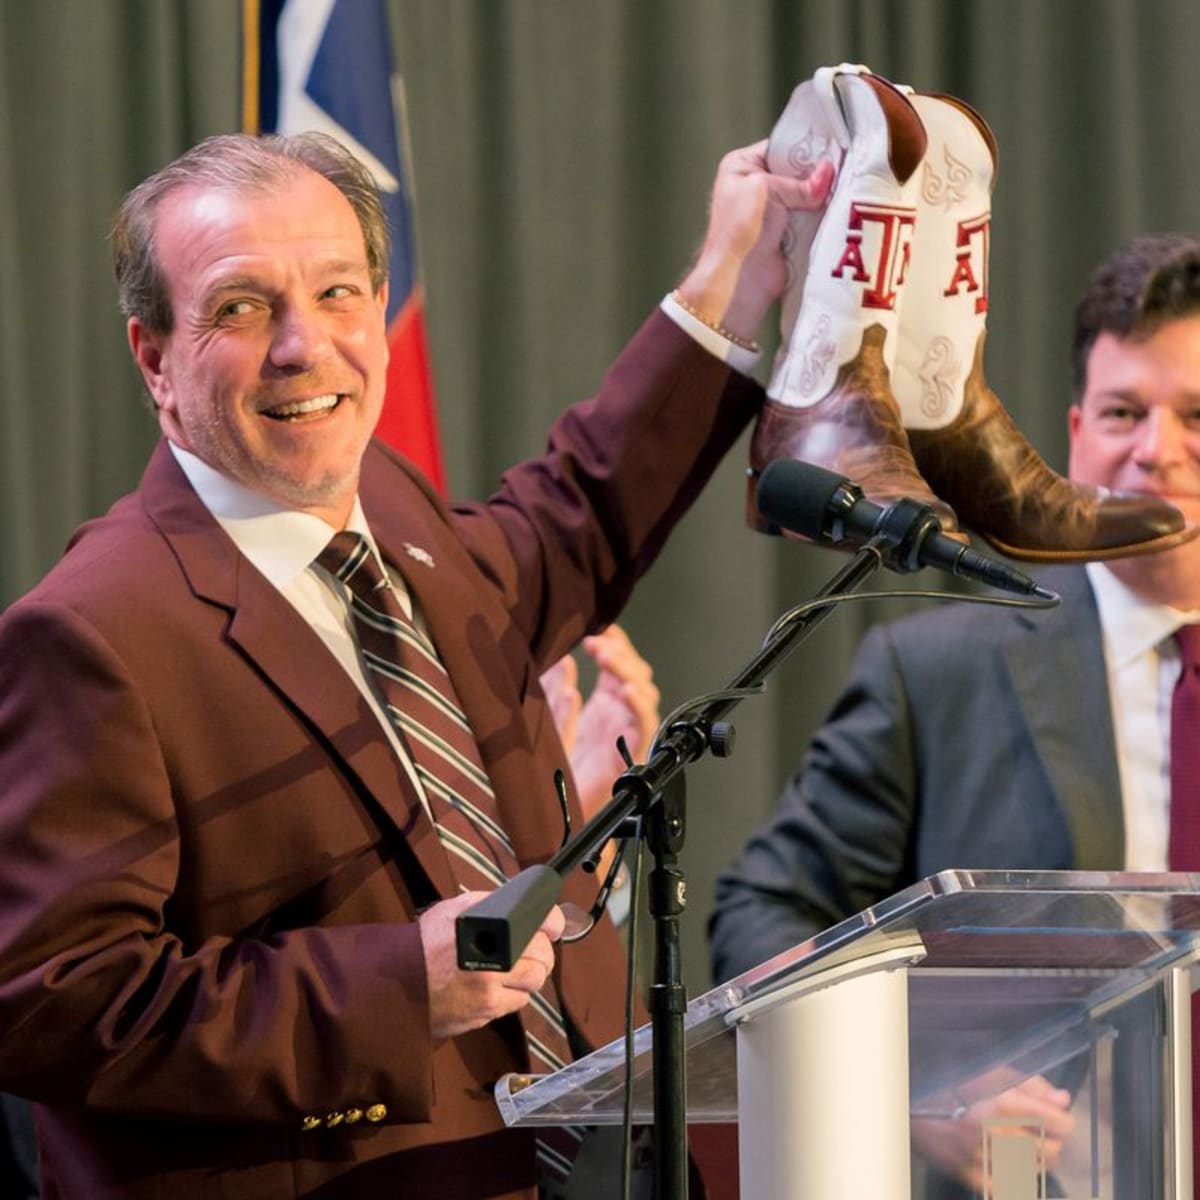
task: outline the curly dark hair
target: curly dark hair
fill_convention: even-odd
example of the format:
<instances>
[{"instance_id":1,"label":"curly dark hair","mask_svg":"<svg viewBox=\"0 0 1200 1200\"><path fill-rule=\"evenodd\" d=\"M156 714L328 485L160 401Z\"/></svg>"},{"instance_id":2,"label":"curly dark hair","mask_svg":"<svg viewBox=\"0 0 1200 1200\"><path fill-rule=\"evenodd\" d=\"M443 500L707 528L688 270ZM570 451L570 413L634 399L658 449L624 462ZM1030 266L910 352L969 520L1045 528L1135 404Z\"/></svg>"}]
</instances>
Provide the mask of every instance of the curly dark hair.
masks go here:
<instances>
[{"instance_id":1,"label":"curly dark hair","mask_svg":"<svg viewBox=\"0 0 1200 1200\"><path fill-rule=\"evenodd\" d=\"M1172 232L1138 236L1111 255L1094 271L1076 309L1072 349L1072 373L1075 398L1078 402L1087 385L1087 362L1096 340L1104 332L1135 341L1147 338L1168 322L1200 312L1200 239L1186 233Z\"/></svg>"}]
</instances>

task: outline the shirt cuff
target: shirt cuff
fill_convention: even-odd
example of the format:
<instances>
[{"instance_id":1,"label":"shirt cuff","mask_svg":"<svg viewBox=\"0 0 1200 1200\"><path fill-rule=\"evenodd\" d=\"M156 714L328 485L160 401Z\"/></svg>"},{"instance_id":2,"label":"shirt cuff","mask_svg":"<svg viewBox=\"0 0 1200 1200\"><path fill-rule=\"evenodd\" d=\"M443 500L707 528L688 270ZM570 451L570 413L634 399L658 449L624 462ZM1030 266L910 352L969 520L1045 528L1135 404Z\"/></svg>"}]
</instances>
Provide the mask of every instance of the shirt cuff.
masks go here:
<instances>
[{"instance_id":1,"label":"shirt cuff","mask_svg":"<svg viewBox=\"0 0 1200 1200\"><path fill-rule=\"evenodd\" d=\"M753 351L737 345L684 309L670 292L661 303L661 310L706 350L741 374L749 374L762 356L760 351Z\"/></svg>"}]
</instances>

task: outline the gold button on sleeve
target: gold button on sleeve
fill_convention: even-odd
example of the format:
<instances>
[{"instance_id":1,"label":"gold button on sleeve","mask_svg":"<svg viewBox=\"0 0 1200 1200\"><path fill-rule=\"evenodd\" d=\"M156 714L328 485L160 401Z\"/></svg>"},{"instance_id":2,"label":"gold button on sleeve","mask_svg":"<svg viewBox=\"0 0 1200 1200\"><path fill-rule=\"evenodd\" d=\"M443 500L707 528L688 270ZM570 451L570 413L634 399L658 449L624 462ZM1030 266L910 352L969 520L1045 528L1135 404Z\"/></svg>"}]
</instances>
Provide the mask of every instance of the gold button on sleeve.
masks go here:
<instances>
[{"instance_id":1,"label":"gold button on sleeve","mask_svg":"<svg viewBox=\"0 0 1200 1200\"><path fill-rule=\"evenodd\" d=\"M345 1123L348 1125L356 1124L363 1119L364 1114L362 1109L355 1107L349 1107L345 1113Z\"/></svg>"},{"instance_id":2,"label":"gold button on sleeve","mask_svg":"<svg viewBox=\"0 0 1200 1200\"><path fill-rule=\"evenodd\" d=\"M301 1125L302 1131L308 1132L321 1126L321 1119L313 1115L308 1115L303 1118Z\"/></svg>"},{"instance_id":3,"label":"gold button on sleeve","mask_svg":"<svg viewBox=\"0 0 1200 1200\"><path fill-rule=\"evenodd\" d=\"M323 1122L327 1128L335 1128L343 1122L344 1118L344 1113L335 1110L327 1114Z\"/></svg>"},{"instance_id":4,"label":"gold button on sleeve","mask_svg":"<svg viewBox=\"0 0 1200 1200\"><path fill-rule=\"evenodd\" d=\"M387 1109L385 1105L381 1104L373 1104L366 1109L365 1116L367 1121L373 1123L380 1123L387 1117Z\"/></svg>"}]
</instances>

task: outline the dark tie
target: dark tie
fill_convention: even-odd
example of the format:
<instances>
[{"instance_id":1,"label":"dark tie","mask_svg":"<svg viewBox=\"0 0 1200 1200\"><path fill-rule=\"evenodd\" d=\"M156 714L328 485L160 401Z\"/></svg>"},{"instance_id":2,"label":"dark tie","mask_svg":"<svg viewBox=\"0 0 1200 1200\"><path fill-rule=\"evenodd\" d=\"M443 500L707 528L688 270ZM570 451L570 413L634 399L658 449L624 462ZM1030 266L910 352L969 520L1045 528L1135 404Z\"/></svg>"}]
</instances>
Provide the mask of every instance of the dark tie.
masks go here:
<instances>
[{"instance_id":1,"label":"dark tie","mask_svg":"<svg viewBox=\"0 0 1200 1200\"><path fill-rule=\"evenodd\" d=\"M429 804L429 813L461 890L492 890L516 873L519 866L511 841L500 823L495 799L470 725L433 643L405 614L367 541L360 535L349 531L336 534L315 561L348 588L354 629L365 673L414 765ZM572 1059L553 980L548 979L541 992L532 996L521 1017L530 1058L546 1071L555 1071ZM570 1169L570 1153L578 1145L578 1134L549 1129L539 1136L538 1152L544 1166L562 1177Z\"/></svg>"},{"instance_id":2,"label":"dark tie","mask_svg":"<svg viewBox=\"0 0 1200 1200\"><path fill-rule=\"evenodd\" d=\"M1181 670L1172 694L1170 748L1170 804L1168 866L1171 871L1200 872L1200 623L1180 626L1175 635L1181 657ZM1194 1179L1200 1179L1200 1028L1200 993L1194 993L1192 1007L1193 1086L1193 1143Z\"/></svg>"},{"instance_id":3,"label":"dark tie","mask_svg":"<svg viewBox=\"0 0 1200 1200\"><path fill-rule=\"evenodd\" d=\"M1168 860L1169 870L1200 871L1200 623L1180 626L1175 635L1181 657L1181 670L1173 691L1171 710L1170 772L1171 795Z\"/></svg>"}]
</instances>

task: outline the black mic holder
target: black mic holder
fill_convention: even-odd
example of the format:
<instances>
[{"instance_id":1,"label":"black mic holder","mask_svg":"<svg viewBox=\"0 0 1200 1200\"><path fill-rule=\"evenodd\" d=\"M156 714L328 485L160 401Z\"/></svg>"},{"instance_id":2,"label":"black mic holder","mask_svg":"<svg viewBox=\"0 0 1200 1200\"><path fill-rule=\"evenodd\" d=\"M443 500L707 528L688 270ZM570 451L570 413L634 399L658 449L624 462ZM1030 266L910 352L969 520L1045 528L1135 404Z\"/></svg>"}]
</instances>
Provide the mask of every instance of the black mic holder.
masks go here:
<instances>
[{"instance_id":1,"label":"black mic holder","mask_svg":"<svg viewBox=\"0 0 1200 1200\"><path fill-rule=\"evenodd\" d=\"M905 496L885 509L874 527L873 536L884 541L886 562L892 569L903 572L914 572L921 569L920 552L922 544L930 534L940 532L941 527L932 507Z\"/></svg>"},{"instance_id":2,"label":"black mic holder","mask_svg":"<svg viewBox=\"0 0 1200 1200\"><path fill-rule=\"evenodd\" d=\"M676 863L686 835L686 802L683 769L709 751L722 758L732 752L733 730L723 719L742 699L761 692L764 680L835 607L836 598L827 605L811 606L793 620L779 623L758 652L722 690L700 696L676 711L655 739L647 762L630 768L615 781L612 800L546 863L526 868L455 920L459 967L471 970L509 971L561 895L564 877L599 851L610 838L627 831L626 819L640 817L656 864L649 881L650 914L655 924L654 981L650 990L652 1033L656 1200L687 1200L686 1097L684 1022L687 1001L682 976L678 920L685 906L685 880ZM914 555L924 530L911 519L880 522L881 527L813 598L838 597L855 589L911 541Z\"/></svg>"}]
</instances>

